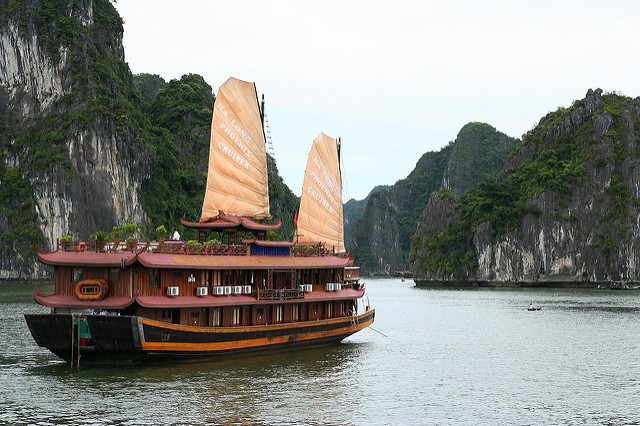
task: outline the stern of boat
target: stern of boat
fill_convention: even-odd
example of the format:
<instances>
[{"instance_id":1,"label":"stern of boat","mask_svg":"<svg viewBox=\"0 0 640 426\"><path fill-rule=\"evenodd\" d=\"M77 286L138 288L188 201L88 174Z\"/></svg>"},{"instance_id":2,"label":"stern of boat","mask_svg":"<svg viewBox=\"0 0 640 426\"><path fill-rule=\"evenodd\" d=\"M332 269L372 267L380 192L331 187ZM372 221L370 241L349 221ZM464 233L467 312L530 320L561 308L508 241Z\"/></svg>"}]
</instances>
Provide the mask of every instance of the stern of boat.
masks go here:
<instances>
[{"instance_id":1,"label":"stern of boat","mask_svg":"<svg viewBox=\"0 0 640 426\"><path fill-rule=\"evenodd\" d=\"M142 343L144 339L140 317L134 316L69 314L26 314L25 319L33 338L39 346L44 347L71 364L112 363L122 363L137 362L143 358Z\"/></svg>"}]
</instances>

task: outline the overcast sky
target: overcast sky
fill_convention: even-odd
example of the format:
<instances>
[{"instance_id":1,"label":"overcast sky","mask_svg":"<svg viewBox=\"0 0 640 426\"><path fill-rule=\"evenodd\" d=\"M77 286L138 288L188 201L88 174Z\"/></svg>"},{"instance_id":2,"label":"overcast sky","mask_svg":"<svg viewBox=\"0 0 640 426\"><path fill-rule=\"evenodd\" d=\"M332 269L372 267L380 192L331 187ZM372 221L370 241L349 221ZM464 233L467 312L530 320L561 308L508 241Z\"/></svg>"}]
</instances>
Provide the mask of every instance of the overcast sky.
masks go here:
<instances>
[{"instance_id":1,"label":"overcast sky","mask_svg":"<svg viewBox=\"0 0 640 426\"><path fill-rule=\"evenodd\" d=\"M124 20L125 58L134 73L156 73L168 81L189 73L201 74L215 90L230 76L257 83L259 93L265 93L267 115L278 167L287 185L299 196L307 156L313 139L321 132L343 140L345 198L363 199L375 185L390 185L407 176L424 152L438 151L455 138L461 127L471 121L484 122L513 137L521 137L547 113L583 97L589 88L601 88L606 92L616 91L631 97L640 96L640 55L636 49L640 41L640 1L520 1L516 0L454 1L306 1L119 0L115 5Z\"/></svg>"}]
</instances>

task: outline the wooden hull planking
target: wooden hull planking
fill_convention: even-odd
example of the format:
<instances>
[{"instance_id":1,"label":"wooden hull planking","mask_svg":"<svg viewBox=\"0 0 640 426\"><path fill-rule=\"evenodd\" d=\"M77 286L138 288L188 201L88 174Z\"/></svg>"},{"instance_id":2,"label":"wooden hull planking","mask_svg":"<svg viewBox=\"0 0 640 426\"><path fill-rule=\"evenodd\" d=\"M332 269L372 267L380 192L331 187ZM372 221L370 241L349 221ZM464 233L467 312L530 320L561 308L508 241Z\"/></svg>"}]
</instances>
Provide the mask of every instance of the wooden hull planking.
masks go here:
<instances>
[{"instance_id":1,"label":"wooden hull planking","mask_svg":"<svg viewBox=\"0 0 640 426\"><path fill-rule=\"evenodd\" d=\"M291 348L336 343L372 324L376 311L372 309L357 316L294 323L239 327L192 327L161 322L135 316L88 315L74 318L73 314L32 314L24 315L35 341L69 363L88 364L119 364L163 360L179 360L199 359L234 354L241 354L269 350L279 350ZM90 341L77 337L77 324L79 320L86 321L91 337Z\"/></svg>"}]
</instances>

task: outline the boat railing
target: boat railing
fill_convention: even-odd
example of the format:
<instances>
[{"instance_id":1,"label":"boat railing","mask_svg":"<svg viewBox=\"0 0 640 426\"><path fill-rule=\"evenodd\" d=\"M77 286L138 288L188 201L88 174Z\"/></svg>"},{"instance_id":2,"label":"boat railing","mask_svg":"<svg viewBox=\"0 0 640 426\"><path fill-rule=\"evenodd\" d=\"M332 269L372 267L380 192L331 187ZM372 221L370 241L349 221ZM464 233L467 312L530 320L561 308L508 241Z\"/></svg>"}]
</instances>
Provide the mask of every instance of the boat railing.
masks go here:
<instances>
[{"instance_id":1,"label":"boat railing","mask_svg":"<svg viewBox=\"0 0 640 426\"><path fill-rule=\"evenodd\" d=\"M321 245L294 245L291 250L292 256L297 257L310 257L327 256L333 254L333 250L328 249Z\"/></svg>"},{"instance_id":2,"label":"boat railing","mask_svg":"<svg viewBox=\"0 0 640 426\"><path fill-rule=\"evenodd\" d=\"M57 240L56 247L57 251L70 252L97 252L101 253L120 252L139 252L151 249L156 243L133 241L112 241L108 242L94 241L63 241Z\"/></svg>"},{"instance_id":3,"label":"boat railing","mask_svg":"<svg viewBox=\"0 0 640 426\"><path fill-rule=\"evenodd\" d=\"M287 300L304 299L304 291L299 290L295 289L258 289L256 296L258 300Z\"/></svg>"},{"instance_id":4,"label":"boat railing","mask_svg":"<svg viewBox=\"0 0 640 426\"><path fill-rule=\"evenodd\" d=\"M190 255L240 256L247 256L250 252L247 244L190 244L185 241L177 241L171 240L156 242L126 241L111 241L107 242L93 241L61 241L57 239L57 250L68 252L101 252L105 253L114 252L135 252L150 251L158 253ZM335 255L334 250L323 245L296 245L291 248L291 257L319 257Z\"/></svg>"},{"instance_id":5,"label":"boat railing","mask_svg":"<svg viewBox=\"0 0 640 426\"><path fill-rule=\"evenodd\" d=\"M158 244L154 251L158 253L190 255L205 255L228 256L243 256L247 255L247 246L243 244L218 244L214 245L198 244L189 244L183 241L165 241Z\"/></svg>"}]
</instances>

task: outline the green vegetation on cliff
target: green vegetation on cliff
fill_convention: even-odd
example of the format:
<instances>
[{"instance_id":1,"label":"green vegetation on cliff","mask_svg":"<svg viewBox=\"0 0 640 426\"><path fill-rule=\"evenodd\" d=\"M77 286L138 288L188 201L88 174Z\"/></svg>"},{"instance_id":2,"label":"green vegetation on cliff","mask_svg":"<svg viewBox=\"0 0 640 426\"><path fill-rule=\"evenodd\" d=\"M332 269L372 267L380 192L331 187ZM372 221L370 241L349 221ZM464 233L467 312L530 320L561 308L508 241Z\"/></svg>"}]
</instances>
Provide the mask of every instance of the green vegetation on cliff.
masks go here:
<instances>
[{"instance_id":1,"label":"green vegetation on cliff","mask_svg":"<svg viewBox=\"0 0 640 426\"><path fill-rule=\"evenodd\" d=\"M38 220L33 199L33 190L29 182L21 177L16 167L5 168L0 187L0 215L5 218L8 228L0 238L2 249L6 254L21 253L16 258L16 267L21 268L29 265L30 259L36 255L38 245L44 243L44 238L37 224Z\"/></svg>"},{"instance_id":2,"label":"green vegetation on cliff","mask_svg":"<svg viewBox=\"0 0 640 426\"><path fill-rule=\"evenodd\" d=\"M155 74L142 73L134 75L134 83L135 87L139 90L144 101L148 104L150 104L154 102L159 92L166 84L165 80L159 76Z\"/></svg>"},{"instance_id":3,"label":"green vegetation on cliff","mask_svg":"<svg viewBox=\"0 0 640 426\"><path fill-rule=\"evenodd\" d=\"M294 214L298 209L300 200L290 189L284 182L282 178L279 174L275 160L269 155L267 155L268 179L269 185L270 211L272 218L282 220L282 226L277 232L278 237L283 240L293 241L294 231Z\"/></svg>"},{"instance_id":4,"label":"green vegetation on cliff","mask_svg":"<svg viewBox=\"0 0 640 426\"><path fill-rule=\"evenodd\" d=\"M147 136L144 132L148 121L144 115L140 94L132 85L131 73L121 54L122 19L108 0L95 0L92 4L92 24L88 25L81 15L86 5L80 0L69 1L53 0L32 2L25 6L24 2L11 0L2 3L0 10L3 26L9 21L17 23L23 36L27 38L35 36L54 63L66 68L61 76L65 94L55 99L51 107L40 109L41 105L34 104L35 114L25 118L14 116L10 136L16 142L10 147L4 146L21 159L21 174L31 177L61 166L71 172L65 142L81 129L92 127L99 132L108 132L120 137L128 134L134 146L142 147ZM72 174L67 172L67 178L72 179ZM131 131L132 127L143 132ZM67 52L63 59L61 52Z\"/></svg>"},{"instance_id":5,"label":"green vegetation on cliff","mask_svg":"<svg viewBox=\"0 0 640 426\"><path fill-rule=\"evenodd\" d=\"M153 102L148 106L148 113L154 128L154 137L147 140L152 156L151 177L143 183L141 196L144 208L148 215L153 229L163 224L169 229L179 224L183 215L189 220L199 220L207 174L207 162L209 151L209 140L211 117L215 98L210 87L201 76L189 74L161 86ZM196 234L190 235L186 233L184 238L194 238Z\"/></svg>"},{"instance_id":6,"label":"green vegetation on cliff","mask_svg":"<svg viewBox=\"0 0 640 426\"><path fill-rule=\"evenodd\" d=\"M631 103L631 99L614 94L604 94L601 109L586 104L587 100L576 101L571 108L561 108L547 115L527 136L498 181L482 183L478 188L467 191L456 203L455 211L456 219L435 236L427 237L418 234L413 238L412 259L418 261L423 269L436 276L452 276L459 279L473 275L478 266L473 240L478 225L489 222L494 240L508 232L518 236L524 216L541 213L532 201L544 194L551 194L558 208L566 205L573 195L576 188L585 185L586 171L608 167L612 168L612 177L607 191L611 201L611 212L599 218L599 225L602 229L599 243L603 251L611 250L613 233L624 239L628 228L627 221L632 201L638 203L624 181L623 163L629 155L637 158L638 152L627 152L620 138L636 138L640 135L625 135L624 120L632 120L634 129L640 129L640 121L637 117L625 116L623 105ZM593 148L599 145L609 152L603 157ZM589 114L595 108L595 114Z\"/></svg>"},{"instance_id":7,"label":"green vegetation on cliff","mask_svg":"<svg viewBox=\"0 0 640 426\"><path fill-rule=\"evenodd\" d=\"M399 181L395 184L393 190L396 200L403 200L402 205L398 213L398 224L399 236L404 258L409 253L411 237L415 232L416 225L421 214L428 202L431 193L440 188L444 171L451 159L453 145L449 144L437 152L424 154L417 163L414 169L407 178Z\"/></svg>"},{"instance_id":8,"label":"green vegetation on cliff","mask_svg":"<svg viewBox=\"0 0 640 426\"><path fill-rule=\"evenodd\" d=\"M355 255L357 263L366 270L378 272L383 271L387 264L396 266L400 265L404 270L405 264L404 260L410 248L410 239L414 232L419 217L427 204L430 194L440 187L444 171L451 152L451 144L437 152L428 152L423 155L407 178L400 180L390 187L379 187L370 193L364 211L355 224L353 232L354 247L348 247ZM399 247L393 247L393 241L399 241Z\"/></svg>"},{"instance_id":9,"label":"green vegetation on cliff","mask_svg":"<svg viewBox=\"0 0 640 426\"><path fill-rule=\"evenodd\" d=\"M399 181L383 193L371 194L364 213L355 226L354 243L357 260L367 269L379 272L388 264L404 269L410 254L412 237L416 231L416 227L432 193L440 189L443 185L451 191L452 195L459 196L465 191L488 179L495 179L508 157L519 141L502 133L486 123L473 122L463 126L455 140L438 152L430 152L423 155L407 178ZM388 247L394 244L398 247Z\"/></svg>"},{"instance_id":10,"label":"green vegetation on cliff","mask_svg":"<svg viewBox=\"0 0 640 426\"><path fill-rule=\"evenodd\" d=\"M144 183L141 193L145 209L154 227L164 224L169 227L177 226L184 215L188 220L195 221L199 220L206 185L210 139L210 128L215 97L210 87L200 75L190 74L164 84L153 83L160 87L155 95L150 92L146 95L155 99L148 107L149 116L154 126L156 137L148 141L151 149L153 161L150 179ZM280 237L290 239L293 233L293 212L297 209L298 199L284 183L280 177L274 160L268 157L268 172L271 213L274 218L282 220L283 226L280 230ZM187 229L180 233L185 238L195 238L195 232Z\"/></svg>"},{"instance_id":11,"label":"green vegetation on cliff","mask_svg":"<svg viewBox=\"0 0 640 426\"><path fill-rule=\"evenodd\" d=\"M31 53L48 55L54 65L64 69L59 77L64 94L48 105L41 105L37 98L30 99L28 93L18 94L17 100L28 106L31 112L23 117L11 102L11 96L0 94L0 113L3 117L1 158L11 158L16 168L7 168L4 161L0 167L0 174L6 177L0 184L2 196L11 197L12 189L21 195L28 187L32 195L45 180L55 175L63 176L67 182L75 179L68 152L67 141L80 131L92 127L94 131L131 135L130 126L141 128L140 122L145 120L141 113L139 95L131 86L131 75L120 54L122 27L122 20L108 0L93 0L92 5L92 23L88 24L82 15L86 8L86 3L78 0L65 1L57 0L28 2L7 0L0 2L0 25L5 29L11 23L17 26L20 35L24 40L37 39L39 50ZM24 202L2 198L4 219L0 221L0 229L7 229L3 239L3 250L16 250L16 258L29 266L38 245L43 244L44 238L37 225L39 219L33 202ZM134 146L143 147L143 134L135 132L140 138L133 138ZM20 66L30 66L29 60L25 60ZM10 238L17 238L16 243L10 244ZM11 178L16 172L21 180Z\"/></svg>"},{"instance_id":12,"label":"green vegetation on cliff","mask_svg":"<svg viewBox=\"0 0 640 426\"><path fill-rule=\"evenodd\" d=\"M109 143L117 152L109 153L119 160L128 163L121 168L131 171L131 180L142 183L138 197L148 218L145 234L151 236L161 224L169 228L178 225L184 214L191 221L199 218L205 188L211 118L215 98L210 87L201 76L190 74L167 83L157 75L143 74L134 77L125 61L122 43L123 22L110 1L51 0L27 2L12 0L0 0L0 26L17 25L19 42L34 49L32 61L43 61L56 69L62 95L50 98L51 102L42 103L28 91L12 97L5 87L0 87L0 134L2 145L0 151L0 187L2 250L13 253L27 265L32 264L36 247L45 241L40 229L33 195L53 180L59 183L56 197L73 198L66 191L73 187L92 192L92 187L84 187L82 168L92 169L94 164L77 164L76 151L88 150L87 139ZM278 176L274 161L269 161L272 214L283 219L282 237L290 238L293 232L292 217L298 201ZM83 238L95 231L108 231L131 218L115 218L115 211L96 215L82 222L93 229L78 228L70 219L70 231ZM25 103L30 114L20 115ZM28 60L18 66L34 66ZM32 194L25 198L12 196L27 193ZM85 206L76 206L86 216ZM25 75L33 71L25 69Z\"/></svg>"},{"instance_id":13,"label":"green vegetation on cliff","mask_svg":"<svg viewBox=\"0 0 640 426\"><path fill-rule=\"evenodd\" d=\"M452 191L456 197L460 197L466 190L476 187L479 183L489 180L494 180L503 167L505 163L520 141L496 130L493 126L485 123L473 122L467 124L461 128L452 146L452 150L445 175L445 187Z\"/></svg>"}]
</instances>

